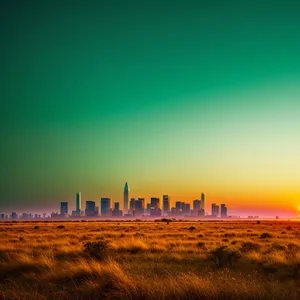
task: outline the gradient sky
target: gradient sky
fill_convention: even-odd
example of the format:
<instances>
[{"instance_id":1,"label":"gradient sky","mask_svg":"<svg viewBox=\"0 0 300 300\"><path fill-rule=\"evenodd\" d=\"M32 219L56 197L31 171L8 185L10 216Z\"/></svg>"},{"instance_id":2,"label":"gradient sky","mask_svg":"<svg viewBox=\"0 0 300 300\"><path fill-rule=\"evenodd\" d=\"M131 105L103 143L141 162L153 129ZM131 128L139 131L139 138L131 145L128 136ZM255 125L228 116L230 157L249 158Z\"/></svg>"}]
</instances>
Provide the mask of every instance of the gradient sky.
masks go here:
<instances>
[{"instance_id":1,"label":"gradient sky","mask_svg":"<svg viewBox=\"0 0 300 300\"><path fill-rule=\"evenodd\" d=\"M166 192L174 200L189 201L200 197L201 191L207 195L207 203L227 203L229 214L239 214L290 215L295 213L300 201L300 8L299 1L219 1L1 1L0 14L1 60L0 73L1 125L0 212L58 210L60 201L72 201L71 206L75 204L75 193L81 190L83 200L99 200L101 196L111 196L114 201L121 200L125 181L129 182L132 196L159 196Z\"/></svg>"}]
</instances>

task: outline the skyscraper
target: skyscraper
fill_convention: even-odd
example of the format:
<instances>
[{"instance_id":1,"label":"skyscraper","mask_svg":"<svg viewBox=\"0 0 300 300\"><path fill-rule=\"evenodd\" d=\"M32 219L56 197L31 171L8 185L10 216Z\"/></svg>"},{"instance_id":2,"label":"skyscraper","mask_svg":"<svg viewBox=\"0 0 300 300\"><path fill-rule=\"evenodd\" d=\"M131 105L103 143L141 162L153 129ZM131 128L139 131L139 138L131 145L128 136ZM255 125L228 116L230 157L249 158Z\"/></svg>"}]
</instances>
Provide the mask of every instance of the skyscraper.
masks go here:
<instances>
[{"instance_id":1,"label":"skyscraper","mask_svg":"<svg viewBox=\"0 0 300 300\"><path fill-rule=\"evenodd\" d=\"M170 205L169 196L167 195L163 195L163 213L168 213L170 210Z\"/></svg>"},{"instance_id":2,"label":"skyscraper","mask_svg":"<svg viewBox=\"0 0 300 300\"><path fill-rule=\"evenodd\" d=\"M61 216L65 216L63 215L68 214L68 202L61 202L60 205L60 212Z\"/></svg>"},{"instance_id":3,"label":"skyscraper","mask_svg":"<svg viewBox=\"0 0 300 300\"><path fill-rule=\"evenodd\" d=\"M202 205L202 200L194 200L193 203L193 208L195 211L199 211Z\"/></svg>"},{"instance_id":4,"label":"skyscraper","mask_svg":"<svg viewBox=\"0 0 300 300\"><path fill-rule=\"evenodd\" d=\"M86 205L85 214L86 216L90 216L93 217L98 215L98 207L96 207L96 203L93 201L86 201Z\"/></svg>"},{"instance_id":5,"label":"skyscraper","mask_svg":"<svg viewBox=\"0 0 300 300\"><path fill-rule=\"evenodd\" d=\"M219 215L219 206L214 203L212 205L211 215L214 217L218 217Z\"/></svg>"},{"instance_id":6,"label":"skyscraper","mask_svg":"<svg viewBox=\"0 0 300 300\"><path fill-rule=\"evenodd\" d=\"M109 198L101 198L101 216L110 216L111 214L111 199Z\"/></svg>"},{"instance_id":7,"label":"skyscraper","mask_svg":"<svg viewBox=\"0 0 300 300\"><path fill-rule=\"evenodd\" d=\"M138 198L135 202L134 215L135 217L140 216L142 216L144 213L144 198Z\"/></svg>"},{"instance_id":8,"label":"skyscraper","mask_svg":"<svg viewBox=\"0 0 300 300\"><path fill-rule=\"evenodd\" d=\"M114 217L118 217L122 216L122 210L120 210L120 207L119 202L115 202L114 205L114 209L112 211L112 216Z\"/></svg>"},{"instance_id":9,"label":"skyscraper","mask_svg":"<svg viewBox=\"0 0 300 300\"><path fill-rule=\"evenodd\" d=\"M81 192L77 192L76 195L76 215L79 216L81 215Z\"/></svg>"},{"instance_id":10,"label":"skyscraper","mask_svg":"<svg viewBox=\"0 0 300 300\"><path fill-rule=\"evenodd\" d=\"M227 208L225 204L221 204L221 216L222 218L226 218L227 216Z\"/></svg>"},{"instance_id":11,"label":"skyscraper","mask_svg":"<svg viewBox=\"0 0 300 300\"><path fill-rule=\"evenodd\" d=\"M159 198L153 197L150 198L151 207L154 209L158 209L159 207Z\"/></svg>"},{"instance_id":12,"label":"skyscraper","mask_svg":"<svg viewBox=\"0 0 300 300\"><path fill-rule=\"evenodd\" d=\"M201 205L200 209L203 209L205 212L205 196L203 192L201 195Z\"/></svg>"},{"instance_id":13,"label":"skyscraper","mask_svg":"<svg viewBox=\"0 0 300 300\"><path fill-rule=\"evenodd\" d=\"M128 207L129 193L129 189L127 181L125 184L124 191L124 214L128 214Z\"/></svg>"}]
</instances>

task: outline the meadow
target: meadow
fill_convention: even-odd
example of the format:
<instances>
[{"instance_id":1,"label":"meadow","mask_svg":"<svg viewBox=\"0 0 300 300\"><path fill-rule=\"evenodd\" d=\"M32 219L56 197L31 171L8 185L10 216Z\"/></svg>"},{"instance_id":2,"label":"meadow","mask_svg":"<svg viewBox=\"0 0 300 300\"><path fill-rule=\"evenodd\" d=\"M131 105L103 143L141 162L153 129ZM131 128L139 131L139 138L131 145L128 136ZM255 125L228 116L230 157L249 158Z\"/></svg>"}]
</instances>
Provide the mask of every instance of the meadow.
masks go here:
<instances>
[{"instance_id":1,"label":"meadow","mask_svg":"<svg viewBox=\"0 0 300 300\"><path fill-rule=\"evenodd\" d=\"M0 299L116 299L276 299L300 299L300 223L291 221L169 221L165 220L155 221L140 221L102 221L88 222L84 221L64 222L60 221L22 222L0 222Z\"/></svg>"}]
</instances>

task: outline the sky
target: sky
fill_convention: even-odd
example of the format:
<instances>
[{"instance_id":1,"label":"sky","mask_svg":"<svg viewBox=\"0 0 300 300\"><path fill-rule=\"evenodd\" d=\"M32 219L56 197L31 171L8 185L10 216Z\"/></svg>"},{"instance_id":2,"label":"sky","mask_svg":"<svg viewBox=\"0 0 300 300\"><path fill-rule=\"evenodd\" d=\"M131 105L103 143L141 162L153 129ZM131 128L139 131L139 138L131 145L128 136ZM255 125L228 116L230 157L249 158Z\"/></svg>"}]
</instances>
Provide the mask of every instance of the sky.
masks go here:
<instances>
[{"instance_id":1,"label":"sky","mask_svg":"<svg viewBox=\"0 0 300 300\"><path fill-rule=\"evenodd\" d=\"M59 201L69 201L71 209L75 204L75 193L81 190L83 200L97 200L109 196L114 201L121 201L125 181L129 183L132 197L170 195L172 201L192 201L205 192L208 211L211 203L226 203L230 214L295 215L300 204L300 6L298 1L162 1L75 1L46 1L1 1L0 14L0 80L0 135L1 139L0 158L0 212L23 211L59 211Z\"/></svg>"}]
</instances>

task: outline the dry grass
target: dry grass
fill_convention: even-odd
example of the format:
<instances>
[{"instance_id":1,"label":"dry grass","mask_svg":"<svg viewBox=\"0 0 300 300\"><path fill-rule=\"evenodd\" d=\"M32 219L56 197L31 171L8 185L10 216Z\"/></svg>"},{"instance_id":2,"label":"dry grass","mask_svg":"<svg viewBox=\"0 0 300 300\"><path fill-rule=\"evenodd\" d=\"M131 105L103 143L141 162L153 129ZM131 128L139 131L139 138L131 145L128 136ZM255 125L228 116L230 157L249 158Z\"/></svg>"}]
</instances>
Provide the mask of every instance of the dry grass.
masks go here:
<instances>
[{"instance_id":1,"label":"dry grass","mask_svg":"<svg viewBox=\"0 0 300 300\"><path fill-rule=\"evenodd\" d=\"M263 221L259 224L248 221L208 222L118 222L0 222L0 299L171 299L300 299L300 224L296 222L278 221Z\"/></svg>"}]
</instances>

